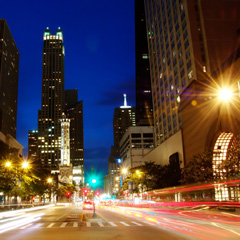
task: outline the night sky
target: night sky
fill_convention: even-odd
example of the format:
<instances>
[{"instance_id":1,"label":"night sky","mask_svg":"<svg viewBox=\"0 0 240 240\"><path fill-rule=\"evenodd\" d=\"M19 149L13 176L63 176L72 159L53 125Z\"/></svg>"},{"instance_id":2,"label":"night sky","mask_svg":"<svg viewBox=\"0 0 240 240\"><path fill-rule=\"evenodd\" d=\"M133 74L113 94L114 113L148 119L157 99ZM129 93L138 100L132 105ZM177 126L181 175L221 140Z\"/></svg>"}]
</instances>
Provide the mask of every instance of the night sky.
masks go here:
<instances>
[{"instance_id":1,"label":"night sky","mask_svg":"<svg viewBox=\"0 0 240 240\"><path fill-rule=\"evenodd\" d=\"M20 53L17 129L17 139L24 147L24 153L27 154L28 140L28 130L37 129L38 110L41 106L42 63L43 33L47 26L54 35L59 25L63 33L65 52L65 89L78 89L78 99L83 100L84 122L84 143L85 165L85 175L87 176L92 165L101 178L107 173L107 161L113 141L113 118L114 108L123 105L123 92L128 94L128 105L135 106L135 58L134 13L134 0L122 0L118 1L108 0L100 0L39 1L21 1L17 0L9 1L1 1L0 17L6 20Z\"/></svg>"}]
</instances>

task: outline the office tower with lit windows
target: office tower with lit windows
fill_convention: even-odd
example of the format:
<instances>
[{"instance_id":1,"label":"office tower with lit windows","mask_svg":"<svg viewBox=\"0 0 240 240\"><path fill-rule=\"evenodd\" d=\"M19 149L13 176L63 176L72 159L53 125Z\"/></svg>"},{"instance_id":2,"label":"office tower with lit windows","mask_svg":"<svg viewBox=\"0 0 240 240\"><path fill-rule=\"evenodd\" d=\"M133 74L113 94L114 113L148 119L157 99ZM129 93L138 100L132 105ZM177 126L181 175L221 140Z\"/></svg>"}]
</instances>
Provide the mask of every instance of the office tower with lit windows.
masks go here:
<instances>
[{"instance_id":1,"label":"office tower with lit windows","mask_svg":"<svg viewBox=\"0 0 240 240\"><path fill-rule=\"evenodd\" d=\"M136 126L136 119L135 112L135 108L127 105L127 97L125 93L124 96L124 105L117 108L115 108L114 112L113 123L113 127L114 145L117 149L119 146L120 141L122 137L128 128L128 127L132 126Z\"/></svg>"},{"instance_id":2,"label":"office tower with lit windows","mask_svg":"<svg viewBox=\"0 0 240 240\"><path fill-rule=\"evenodd\" d=\"M28 137L28 159L31 159L31 161L35 162L37 158L38 140L38 130L29 130Z\"/></svg>"},{"instance_id":3,"label":"office tower with lit windows","mask_svg":"<svg viewBox=\"0 0 240 240\"><path fill-rule=\"evenodd\" d=\"M150 74L149 59L147 39L146 30L146 26L144 4L144 0L135 0L135 45L136 79L136 122L137 126L152 126L153 124L152 100L151 85Z\"/></svg>"},{"instance_id":4,"label":"office tower with lit windows","mask_svg":"<svg viewBox=\"0 0 240 240\"><path fill-rule=\"evenodd\" d=\"M159 148L165 161L173 154L178 153L182 163L184 153L182 139L182 122L180 104L180 94L195 80L209 84L209 77L231 54L238 46L239 40L238 36L239 32L239 16L240 2L232 0L213 0L209 1L205 0L145 0L146 25L147 31L151 78L153 102L154 127L155 146L163 146Z\"/></svg>"},{"instance_id":5,"label":"office tower with lit windows","mask_svg":"<svg viewBox=\"0 0 240 240\"><path fill-rule=\"evenodd\" d=\"M7 149L12 148L18 149L20 155L23 148L16 140L17 109L18 91L19 60L19 52L12 35L7 23L5 19L0 19L0 155L4 153L3 149Z\"/></svg>"},{"instance_id":6,"label":"office tower with lit windows","mask_svg":"<svg viewBox=\"0 0 240 240\"><path fill-rule=\"evenodd\" d=\"M38 146L37 157L41 162L43 167L48 167L51 169L57 169L61 158L60 152L61 144L61 128L59 119L60 119L64 110L64 54L65 56L63 41L63 33L59 27L55 35L51 34L51 33L48 27L44 32L43 37L43 48L42 71L42 98L41 109L38 113Z\"/></svg>"},{"instance_id":7,"label":"office tower with lit windows","mask_svg":"<svg viewBox=\"0 0 240 240\"><path fill-rule=\"evenodd\" d=\"M70 119L70 161L73 167L73 172L79 171L78 172L78 174L81 179L80 180L83 184L84 180L84 142L83 121L83 101L78 101L78 90L76 89L67 89L69 90L65 90L65 112L68 119Z\"/></svg>"},{"instance_id":8,"label":"office tower with lit windows","mask_svg":"<svg viewBox=\"0 0 240 240\"><path fill-rule=\"evenodd\" d=\"M9 28L5 19L0 19L0 130L4 135L8 134L15 138L16 138L16 132L17 110L18 86L19 62L19 52L16 45Z\"/></svg>"}]
</instances>

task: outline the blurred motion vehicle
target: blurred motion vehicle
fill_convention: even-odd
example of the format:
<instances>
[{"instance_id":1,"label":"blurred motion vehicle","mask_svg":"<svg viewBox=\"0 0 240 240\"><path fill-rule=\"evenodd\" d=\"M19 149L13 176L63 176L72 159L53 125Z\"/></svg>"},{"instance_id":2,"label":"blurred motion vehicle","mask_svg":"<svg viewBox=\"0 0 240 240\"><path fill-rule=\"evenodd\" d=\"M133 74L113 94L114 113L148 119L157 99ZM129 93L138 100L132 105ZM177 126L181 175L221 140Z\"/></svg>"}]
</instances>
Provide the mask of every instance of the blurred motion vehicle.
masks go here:
<instances>
[{"instance_id":1,"label":"blurred motion vehicle","mask_svg":"<svg viewBox=\"0 0 240 240\"><path fill-rule=\"evenodd\" d=\"M83 204L83 210L93 209L93 201L89 200L85 200Z\"/></svg>"}]
</instances>

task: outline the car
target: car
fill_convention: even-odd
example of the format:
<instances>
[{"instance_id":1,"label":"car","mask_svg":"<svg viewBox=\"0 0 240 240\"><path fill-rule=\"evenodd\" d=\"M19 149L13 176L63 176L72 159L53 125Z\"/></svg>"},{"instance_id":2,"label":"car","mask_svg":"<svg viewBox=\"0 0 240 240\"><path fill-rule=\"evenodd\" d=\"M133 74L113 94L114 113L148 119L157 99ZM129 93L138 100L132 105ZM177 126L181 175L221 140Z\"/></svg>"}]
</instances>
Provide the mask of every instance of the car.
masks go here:
<instances>
[{"instance_id":1,"label":"car","mask_svg":"<svg viewBox=\"0 0 240 240\"><path fill-rule=\"evenodd\" d=\"M93 201L89 200L85 200L83 204L83 210L88 210L93 209Z\"/></svg>"}]
</instances>

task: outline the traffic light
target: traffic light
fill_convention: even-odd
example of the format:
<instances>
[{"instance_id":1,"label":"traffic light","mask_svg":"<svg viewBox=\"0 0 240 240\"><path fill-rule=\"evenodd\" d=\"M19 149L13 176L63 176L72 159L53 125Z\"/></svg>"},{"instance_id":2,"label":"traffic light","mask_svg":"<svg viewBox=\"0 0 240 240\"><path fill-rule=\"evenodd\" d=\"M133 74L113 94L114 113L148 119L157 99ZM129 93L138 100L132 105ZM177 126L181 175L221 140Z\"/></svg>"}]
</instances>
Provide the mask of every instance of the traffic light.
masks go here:
<instances>
[{"instance_id":1,"label":"traffic light","mask_svg":"<svg viewBox=\"0 0 240 240\"><path fill-rule=\"evenodd\" d=\"M93 185L94 184L97 182L95 178L93 178L92 181Z\"/></svg>"},{"instance_id":2,"label":"traffic light","mask_svg":"<svg viewBox=\"0 0 240 240\"><path fill-rule=\"evenodd\" d=\"M71 193L69 192L67 192L67 196L70 197Z\"/></svg>"},{"instance_id":3,"label":"traffic light","mask_svg":"<svg viewBox=\"0 0 240 240\"><path fill-rule=\"evenodd\" d=\"M85 196L86 194L87 196L88 191L86 188L84 191Z\"/></svg>"},{"instance_id":4,"label":"traffic light","mask_svg":"<svg viewBox=\"0 0 240 240\"><path fill-rule=\"evenodd\" d=\"M97 190L96 195L99 196L100 194L99 190L98 192Z\"/></svg>"}]
</instances>

